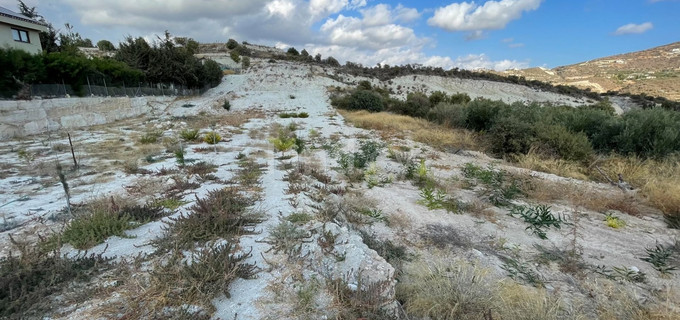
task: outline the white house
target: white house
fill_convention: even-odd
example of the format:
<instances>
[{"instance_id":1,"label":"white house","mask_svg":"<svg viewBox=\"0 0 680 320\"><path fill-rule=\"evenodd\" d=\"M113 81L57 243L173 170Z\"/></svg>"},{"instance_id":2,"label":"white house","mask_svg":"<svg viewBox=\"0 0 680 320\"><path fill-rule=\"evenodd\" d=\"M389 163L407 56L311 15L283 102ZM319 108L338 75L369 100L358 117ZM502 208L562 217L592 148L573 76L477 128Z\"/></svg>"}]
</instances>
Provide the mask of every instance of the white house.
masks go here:
<instances>
[{"instance_id":1,"label":"white house","mask_svg":"<svg viewBox=\"0 0 680 320\"><path fill-rule=\"evenodd\" d=\"M24 50L32 54L38 54L42 52L42 48L39 35L40 32L47 31L47 27L45 23L30 18L2 7L0 7L0 48L12 48Z\"/></svg>"}]
</instances>

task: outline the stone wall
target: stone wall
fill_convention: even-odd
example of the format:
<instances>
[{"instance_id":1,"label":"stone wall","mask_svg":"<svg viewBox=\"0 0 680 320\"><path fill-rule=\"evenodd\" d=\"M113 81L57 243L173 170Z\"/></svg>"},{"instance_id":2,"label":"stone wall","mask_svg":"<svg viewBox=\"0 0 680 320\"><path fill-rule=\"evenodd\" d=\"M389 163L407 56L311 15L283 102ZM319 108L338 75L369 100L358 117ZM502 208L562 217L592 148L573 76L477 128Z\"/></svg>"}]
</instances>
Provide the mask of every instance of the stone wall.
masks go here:
<instances>
[{"instance_id":1,"label":"stone wall","mask_svg":"<svg viewBox=\"0 0 680 320\"><path fill-rule=\"evenodd\" d=\"M132 98L126 97L90 97L88 98L69 98L22 101L0 101L0 141L15 137L43 133L49 131L55 131L108 123L119 120L146 114L152 114L164 111L174 99L174 97L136 97Z\"/></svg>"}]
</instances>

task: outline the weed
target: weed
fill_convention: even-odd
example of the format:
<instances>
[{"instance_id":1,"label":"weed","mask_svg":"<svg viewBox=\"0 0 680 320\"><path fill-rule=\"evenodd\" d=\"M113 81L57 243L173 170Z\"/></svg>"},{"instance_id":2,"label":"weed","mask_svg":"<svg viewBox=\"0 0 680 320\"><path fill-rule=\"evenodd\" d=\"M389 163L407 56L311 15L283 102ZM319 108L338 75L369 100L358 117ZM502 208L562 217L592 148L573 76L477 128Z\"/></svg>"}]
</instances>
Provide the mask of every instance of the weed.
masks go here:
<instances>
[{"instance_id":1,"label":"weed","mask_svg":"<svg viewBox=\"0 0 680 320\"><path fill-rule=\"evenodd\" d=\"M520 281L531 285L535 287L543 287L544 285L540 275L531 269L527 264L511 258L505 258L506 262L500 267L504 270L509 273L507 275L512 279L516 281Z\"/></svg>"},{"instance_id":2,"label":"weed","mask_svg":"<svg viewBox=\"0 0 680 320\"><path fill-rule=\"evenodd\" d=\"M653 265L655 269L662 273L664 275L669 275L673 271L677 270L678 267L670 264L669 261L673 252L671 249L657 243L654 249L646 248L647 257L640 259L647 262Z\"/></svg>"},{"instance_id":3,"label":"weed","mask_svg":"<svg viewBox=\"0 0 680 320\"><path fill-rule=\"evenodd\" d=\"M153 201L151 205L154 206L166 208L170 210L174 210L178 208L183 205L189 203L176 198L164 198L162 199L158 199L154 201Z\"/></svg>"},{"instance_id":4,"label":"weed","mask_svg":"<svg viewBox=\"0 0 680 320\"><path fill-rule=\"evenodd\" d=\"M182 129L184 130L180 131L180 136L182 140L187 141L194 141L198 140L199 136L199 131L195 129Z\"/></svg>"},{"instance_id":5,"label":"weed","mask_svg":"<svg viewBox=\"0 0 680 320\"><path fill-rule=\"evenodd\" d=\"M238 168L235 175L232 180L238 183L243 187L250 189L254 188L261 183L260 179L264 171L266 164L259 164L256 160L249 158L239 160L238 164Z\"/></svg>"},{"instance_id":6,"label":"weed","mask_svg":"<svg viewBox=\"0 0 680 320\"><path fill-rule=\"evenodd\" d=\"M158 131L151 131L153 132L148 132L143 135L140 139L139 142L143 144L150 144L158 142L158 138L162 137L162 132Z\"/></svg>"},{"instance_id":7,"label":"weed","mask_svg":"<svg viewBox=\"0 0 680 320\"><path fill-rule=\"evenodd\" d=\"M409 314L422 318L454 320L455 319L482 319L484 314L494 305L494 292L495 284L487 280L489 270L481 268L475 264L460 262L452 263L441 261L429 263L422 261L408 265L405 269L405 276L400 281L397 287L397 297L400 301L404 301L404 306Z\"/></svg>"},{"instance_id":8,"label":"weed","mask_svg":"<svg viewBox=\"0 0 680 320\"><path fill-rule=\"evenodd\" d=\"M124 231L132 228L132 219L127 215L122 215L116 212L111 212L103 210L98 210L91 213L79 215L68 224L61 236L61 240L65 243L70 243L75 249L87 249L102 242L111 236L127 237Z\"/></svg>"},{"instance_id":9,"label":"weed","mask_svg":"<svg viewBox=\"0 0 680 320\"><path fill-rule=\"evenodd\" d=\"M602 275L611 280L618 281L622 280L627 282L642 283L646 282L646 274L636 269L629 268L624 266L618 267L613 267L610 269L603 265L595 267L594 272Z\"/></svg>"},{"instance_id":10,"label":"weed","mask_svg":"<svg viewBox=\"0 0 680 320\"><path fill-rule=\"evenodd\" d=\"M486 170L471 163L466 163L462 170L465 178L471 183L475 181L481 182L485 186L487 190L489 201L496 206L506 206L511 204L510 201L518 196L522 194L522 190L518 187L516 180L508 181L506 180L507 173L502 170L496 170L493 166L489 166Z\"/></svg>"},{"instance_id":11,"label":"weed","mask_svg":"<svg viewBox=\"0 0 680 320\"><path fill-rule=\"evenodd\" d=\"M310 115L306 112L303 112L299 113L280 113L279 116L281 118L308 118L309 116Z\"/></svg>"},{"instance_id":12,"label":"weed","mask_svg":"<svg viewBox=\"0 0 680 320\"><path fill-rule=\"evenodd\" d=\"M335 301L339 306L340 311L336 318L338 319L351 320L364 318L365 319L375 319L377 320L394 318L385 314L381 307L390 302L389 298L383 296L383 293L388 291L392 285L392 280L386 280L369 283L359 275L355 284L350 285L347 278L351 277L347 274L346 278L328 280L327 283Z\"/></svg>"},{"instance_id":13,"label":"weed","mask_svg":"<svg viewBox=\"0 0 680 320\"><path fill-rule=\"evenodd\" d=\"M293 137L289 137L281 136L277 138L271 138L269 141L273 144L276 151L280 151L283 158L285 152L291 149L295 144L296 139Z\"/></svg>"},{"instance_id":14,"label":"weed","mask_svg":"<svg viewBox=\"0 0 680 320\"><path fill-rule=\"evenodd\" d=\"M217 132L213 131L206 133L203 138L203 141L206 143L213 145L219 143L222 139L222 138Z\"/></svg>"},{"instance_id":15,"label":"weed","mask_svg":"<svg viewBox=\"0 0 680 320\"><path fill-rule=\"evenodd\" d=\"M315 279L311 279L310 281L306 281L296 292L297 300L297 309L301 311L306 313L313 312L316 306L315 301L318 294L319 288L319 282Z\"/></svg>"},{"instance_id":16,"label":"weed","mask_svg":"<svg viewBox=\"0 0 680 320\"><path fill-rule=\"evenodd\" d=\"M222 105L222 108L228 111L230 110L231 106L230 101L225 99Z\"/></svg>"},{"instance_id":17,"label":"weed","mask_svg":"<svg viewBox=\"0 0 680 320\"><path fill-rule=\"evenodd\" d=\"M534 207L529 208L522 206L516 206L507 214L511 216L519 215L529 225L526 229L531 231L541 239L547 239L547 233L543 230L553 227L560 229L562 223L566 222L560 214L556 217L550 212L550 206L544 205L539 205Z\"/></svg>"},{"instance_id":18,"label":"weed","mask_svg":"<svg viewBox=\"0 0 680 320\"><path fill-rule=\"evenodd\" d=\"M262 221L262 215L248 211L248 207L254 204L254 200L242 194L238 189L232 187L210 191L206 197L202 199L196 198L196 203L190 208L191 214L182 214L176 218L170 218L166 230L166 239L160 239L154 243L162 248L166 248L176 246L180 248L191 248L195 242L205 242L222 238L228 238L235 235L255 233L251 228Z\"/></svg>"},{"instance_id":19,"label":"weed","mask_svg":"<svg viewBox=\"0 0 680 320\"><path fill-rule=\"evenodd\" d=\"M296 213L292 213L285 218L288 221L292 223L303 225L312 220L313 217L309 214L305 212L294 212Z\"/></svg>"},{"instance_id":20,"label":"weed","mask_svg":"<svg viewBox=\"0 0 680 320\"><path fill-rule=\"evenodd\" d=\"M360 212L363 214L378 221L386 221L387 219L383 214L382 210L376 209L365 209Z\"/></svg>"},{"instance_id":21,"label":"weed","mask_svg":"<svg viewBox=\"0 0 680 320\"><path fill-rule=\"evenodd\" d=\"M217 171L217 165L203 161L200 161L184 167L185 172L186 171L187 175L194 175L203 176Z\"/></svg>"},{"instance_id":22,"label":"weed","mask_svg":"<svg viewBox=\"0 0 680 320\"><path fill-rule=\"evenodd\" d=\"M411 256L407 251L406 247L394 244L391 240L379 240L374 236L364 231L359 231L364 243L371 249L374 250L397 270L401 270L403 263L413 260Z\"/></svg>"},{"instance_id":23,"label":"weed","mask_svg":"<svg viewBox=\"0 0 680 320\"><path fill-rule=\"evenodd\" d=\"M607 213L605 217L605 222L607 226L616 229L622 228L626 225L625 221L618 217L614 216L610 213Z\"/></svg>"},{"instance_id":24,"label":"weed","mask_svg":"<svg viewBox=\"0 0 680 320\"><path fill-rule=\"evenodd\" d=\"M471 244L469 240L452 226L440 224L428 224L423 232L419 233L420 238L440 249L444 249L450 246L457 248L467 248L471 246Z\"/></svg>"},{"instance_id":25,"label":"weed","mask_svg":"<svg viewBox=\"0 0 680 320\"><path fill-rule=\"evenodd\" d=\"M299 252L301 246L305 239L308 239L312 236L306 231L301 229L295 224L289 221L283 220L277 225L271 228L267 243L271 244L273 249L276 253L283 252L291 256L292 256Z\"/></svg>"},{"instance_id":26,"label":"weed","mask_svg":"<svg viewBox=\"0 0 680 320\"><path fill-rule=\"evenodd\" d=\"M46 239L41 239L39 243L31 246L27 243L15 241L10 234L10 240L19 254L15 255L11 253L7 256L0 258L0 317L12 319L41 318L45 316L46 312L50 307L47 297L63 291L71 281L85 281L111 267L110 260L94 254L88 255L81 255L71 258L62 257L57 251L51 252L44 250Z\"/></svg>"},{"instance_id":27,"label":"weed","mask_svg":"<svg viewBox=\"0 0 680 320\"><path fill-rule=\"evenodd\" d=\"M168 215L169 213L165 211L163 206L151 203L141 206L140 205L126 206L120 209L119 216L128 217L133 221L143 223L151 221L157 220ZM167 200L175 200L181 203L179 200L173 199L164 199Z\"/></svg>"},{"instance_id":28,"label":"weed","mask_svg":"<svg viewBox=\"0 0 680 320\"><path fill-rule=\"evenodd\" d=\"M185 165L185 160L184 155L185 153L183 149L179 148L174 153L175 158L177 163L180 167Z\"/></svg>"}]
</instances>

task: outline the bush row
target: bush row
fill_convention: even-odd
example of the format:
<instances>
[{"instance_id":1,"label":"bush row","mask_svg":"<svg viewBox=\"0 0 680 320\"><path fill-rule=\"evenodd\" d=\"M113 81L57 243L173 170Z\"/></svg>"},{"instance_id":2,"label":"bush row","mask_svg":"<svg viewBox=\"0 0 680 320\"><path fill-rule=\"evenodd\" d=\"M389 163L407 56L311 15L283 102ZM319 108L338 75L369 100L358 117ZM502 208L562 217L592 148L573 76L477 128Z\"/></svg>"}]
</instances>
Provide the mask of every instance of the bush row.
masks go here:
<instances>
[{"instance_id":1,"label":"bush row","mask_svg":"<svg viewBox=\"0 0 680 320\"><path fill-rule=\"evenodd\" d=\"M472 100L466 93L450 95L437 91L429 96L422 93L410 93L405 101L394 99L383 89L375 89L363 83L356 90L332 97L332 104L339 108L351 110L386 111L427 119L454 128L462 128L482 133L486 137L492 153L502 156L512 154L526 154L531 149L551 157L577 161L586 161L596 152L639 156L647 158L662 158L680 151L680 113L660 107L636 110L618 116L606 99L594 105L575 108L566 106L544 106L536 103L528 104L517 102L512 104L480 98Z\"/></svg>"}]
</instances>

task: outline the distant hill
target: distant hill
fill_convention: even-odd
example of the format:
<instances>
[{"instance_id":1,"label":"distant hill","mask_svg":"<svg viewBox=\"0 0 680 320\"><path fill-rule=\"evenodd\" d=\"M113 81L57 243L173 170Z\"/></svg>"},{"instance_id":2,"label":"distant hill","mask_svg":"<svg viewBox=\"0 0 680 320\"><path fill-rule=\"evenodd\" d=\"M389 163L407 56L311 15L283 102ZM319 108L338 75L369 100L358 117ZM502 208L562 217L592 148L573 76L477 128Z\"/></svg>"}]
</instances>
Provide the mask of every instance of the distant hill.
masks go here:
<instances>
[{"instance_id":1,"label":"distant hill","mask_svg":"<svg viewBox=\"0 0 680 320\"><path fill-rule=\"evenodd\" d=\"M528 80L537 80L551 83L557 85L570 85L585 89L589 88L595 92L618 91L622 93L641 94L664 97L670 100L680 101L680 42L669 44L642 51L622 54L606 57L566 66L557 67L553 69L533 68L500 72L503 75L523 76Z\"/></svg>"}]
</instances>

